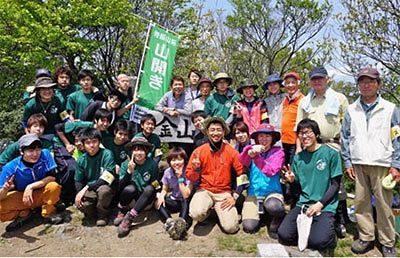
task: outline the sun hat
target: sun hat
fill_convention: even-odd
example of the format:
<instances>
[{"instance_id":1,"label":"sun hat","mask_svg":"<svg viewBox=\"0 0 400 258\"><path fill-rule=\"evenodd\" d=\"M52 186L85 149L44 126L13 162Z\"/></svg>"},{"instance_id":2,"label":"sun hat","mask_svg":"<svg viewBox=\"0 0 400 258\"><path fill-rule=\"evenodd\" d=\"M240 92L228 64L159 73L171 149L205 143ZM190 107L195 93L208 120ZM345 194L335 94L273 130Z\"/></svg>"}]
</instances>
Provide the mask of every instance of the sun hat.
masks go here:
<instances>
[{"instance_id":1,"label":"sun hat","mask_svg":"<svg viewBox=\"0 0 400 258\"><path fill-rule=\"evenodd\" d=\"M281 87L283 87L282 83L283 81L278 74L274 73L275 74L272 74L267 77L266 81L263 85L262 87L265 91L267 89L269 84L274 82L278 82L279 83Z\"/></svg>"},{"instance_id":2,"label":"sun hat","mask_svg":"<svg viewBox=\"0 0 400 258\"><path fill-rule=\"evenodd\" d=\"M214 79L213 84L215 87L216 85L218 81L218 80L222 79L226 79L228 82L229 87L232 84L233 80L227 73L221 72L219 74L218 72Z\"/></svg>"},{"instance_id":3,"label":"sun hat","mask_svg":"<svg viewBox=\"0 0 400 258\"><path fill-rule=\"evenodd\" d=\"M235 91L240 94L243 94L243 89L247 87L253 87L254 91L255 90L259 87L254 82L249 79L244 79L240 84L239 88Z\"/></svg>"},{"instance_id":4,"label":"sun hat","mask_svg":"<svg viewBox=\"0 0 400 258\"><path fill-rule=\"evenodd\" d=\"M221 124L225 132L225 135L228 135L230 131L230 130L225 121L222 117L208 117L203 121L202 132L205 135L207 135L207 130L211 123L217 123Z\"/></svg>"},{"instance_id":5,"label":"sun hat","mask_svg":"<svg viewBox=\"0 0 400 258\"><path fill-rule=\"evenodd\" d=\"M49 77L41 77L37 79L36 78L35 85L35 90L39 89L40 88L48 88L55 87L57 84L53 82L53 80Z\"/></svg>"},{"instance_id":6,"label":"sun hat","mask_svg":"<svg viewBox=\"0 0 400 258\"><path fill-rule=\"evenodd\" d=\"M273 125L264 123L262 124L260 124L255 131L251 134L251 138L256 139L258 134L263 133L271 134L273 137L273 143L272 145L279 141L281 137L281 134L277 131L275 130Z\"/></svg>"},{"instance_id":7,"label":"sun hat","mask_svg":"<svg viewBox=\"0 0 400 258\"><path fill-rule=\"evenodd\" d=\"M128 143L125 146L126 149L131 149L135 146L144 146L146 150L146 153L149 153L154 147L154 145L148 142L148 140L144 137L140 136L136 136Z\"/></svg>"},{"instance_id":8,"label":"sun hat","mask_svg":"<svg viewBox=\"0 0 400 258\"><path fill-rule=\"evenodd\" d=\"M200 85L203 83L209 83L211 85L211 89L213 89L213 85L214 86L212 82L209 78L204 77L200 79L197 84L197 90L200 90Z\"/></svg>"}]
</instances>

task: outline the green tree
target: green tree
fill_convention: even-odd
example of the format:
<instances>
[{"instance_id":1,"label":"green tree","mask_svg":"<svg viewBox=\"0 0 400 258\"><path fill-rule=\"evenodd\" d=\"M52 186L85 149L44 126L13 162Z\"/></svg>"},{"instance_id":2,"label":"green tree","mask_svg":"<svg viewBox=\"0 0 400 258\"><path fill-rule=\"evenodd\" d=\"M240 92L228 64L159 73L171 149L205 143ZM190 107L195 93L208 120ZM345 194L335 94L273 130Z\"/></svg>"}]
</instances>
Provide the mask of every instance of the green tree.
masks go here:
<instances>
[{"instance_id":1,"label":"green tree","mask_svg":"<svg viewBox=\"0 0 400 258\"><path fill-rule=\"evenodd\" d=\"M379 65L383 66L383 86L382 91L387 97L400 104L400 90L398 86L400 78L400 23L399 2L395 0L384 0L380 1L368 0L341 0L346 11L337 16L343 35L343 41L340 45L343 63L348 67L349 73L355 76L360 68L375 63L374 67Z\"/></svg>"},{"instance_id":2,"label":"green tree","mask_svg":"<svg viewBox=\"0 0 400 258\"><path fill-rule=\"evenodd\" d=\"M233 8L233 14L227 17L226 26L233 31L233 35L228 38L223 46L230 49L230 57L227 69L239 78L247 77L252 78L260 83L264 80L267 75L276 72L281 75L290 70L300 71L309 66L311 62L326 63L328 56L324 56L323 59L317 59L322 50L330 45L326 37L317 42L317 35L324 30L325 26L329 19L332 7L327 1L320 2L311 0L303 0L297 1L293 0L285 1L281 0L275 1L253 0L249 1L237 0L231 0Z\"/></svg>"},{"instance_id":3,"label":"green tree","mask_svg":"<svg viewBox=\"0 0 400 258\"><path fill-rule=\"evenodd\" d=\"M114 87L114 78L120 72L137 75L146 34L146 29L150 20L158 23L171 30L176 30L182 37L183 41L182 48L178 54L178 67L188 66L190 60L185 57L198 48L189 42L197 37L197 17L196 9L191 5L189 0L161 0L155 1L139 0L135 1L125 0L93 0L89 1L79 0L50 0L46 1L0 0L0 21L0 67L0 96L1 100L0 107L1 112L12 112L5 114L0 114L1 117L15 117L22 107L21 94L27 85L32 85L34 80L33 76L38 68L47 68L52 71L57 65L66 64L72 69L75 79L79 69L86 68L94 70L97 75L99 86L104 85L110 88ZM16 121L11 127L18 129L21 121ZM0 138L5 135L0 130Z\"/></svg>"}]
</instances>

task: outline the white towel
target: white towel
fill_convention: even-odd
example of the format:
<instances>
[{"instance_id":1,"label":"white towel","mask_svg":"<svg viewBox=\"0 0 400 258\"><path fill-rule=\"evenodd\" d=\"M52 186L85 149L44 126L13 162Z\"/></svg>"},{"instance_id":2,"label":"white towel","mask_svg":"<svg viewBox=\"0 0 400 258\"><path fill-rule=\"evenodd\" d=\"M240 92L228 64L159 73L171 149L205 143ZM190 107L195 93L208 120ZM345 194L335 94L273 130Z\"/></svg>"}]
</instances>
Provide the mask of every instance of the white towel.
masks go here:
<instances>
[{"instance_id":1,"label":"white towel","mask_svg":"<svg viewBox=\"0 0 400 258\"><path fill-rule=\"evenodd\" d=\"M331 88L327 88L325 95L326 101L326 110L324 111L325 115L333 115L338 116L339 112L340 103L335 93ZM311 101L315 94L314 90L312 88L307 95L302 101L302 107L305 112L309 113L311 106Z\"/></svg>"}]
</instances>

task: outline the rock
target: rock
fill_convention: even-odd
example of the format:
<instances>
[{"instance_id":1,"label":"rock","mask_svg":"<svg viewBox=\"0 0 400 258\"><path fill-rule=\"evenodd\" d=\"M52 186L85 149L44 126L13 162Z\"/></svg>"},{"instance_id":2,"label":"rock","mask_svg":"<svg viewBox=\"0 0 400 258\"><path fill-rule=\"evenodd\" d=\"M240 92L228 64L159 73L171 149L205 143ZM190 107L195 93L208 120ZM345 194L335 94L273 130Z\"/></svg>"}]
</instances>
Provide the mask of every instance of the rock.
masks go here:
<instances>
[{"instance_id":1,"label":"rock","mask_svg":"<svg viewBox=\"0 0 400 258\"><path fill-rule=\"evenodd\" d=\"M284 246L280 244L271 243L269 244L257 244L257 256L260 257L289 257L289 255Z\"/></svg>"}]
</instances>

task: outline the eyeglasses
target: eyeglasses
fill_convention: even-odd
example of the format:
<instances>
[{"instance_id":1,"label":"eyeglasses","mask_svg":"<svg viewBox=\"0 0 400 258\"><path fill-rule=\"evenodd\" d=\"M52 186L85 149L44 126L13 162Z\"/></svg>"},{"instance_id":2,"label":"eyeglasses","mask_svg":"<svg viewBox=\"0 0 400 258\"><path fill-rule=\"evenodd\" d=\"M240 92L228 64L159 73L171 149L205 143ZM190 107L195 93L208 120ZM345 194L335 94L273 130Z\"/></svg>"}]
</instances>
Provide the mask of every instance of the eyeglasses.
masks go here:
<instances>
[{"instance_id":1,"label":"eyeglasses","mask_svg":"<svg viewBox=\"0 0 400 258\"><path fill-rule=\"evenodd\" d=\"M313 135L313 131L311 130L307 131L299 132L298 135L300 137L309 137Z\"/></svg>"}]
</instances>

